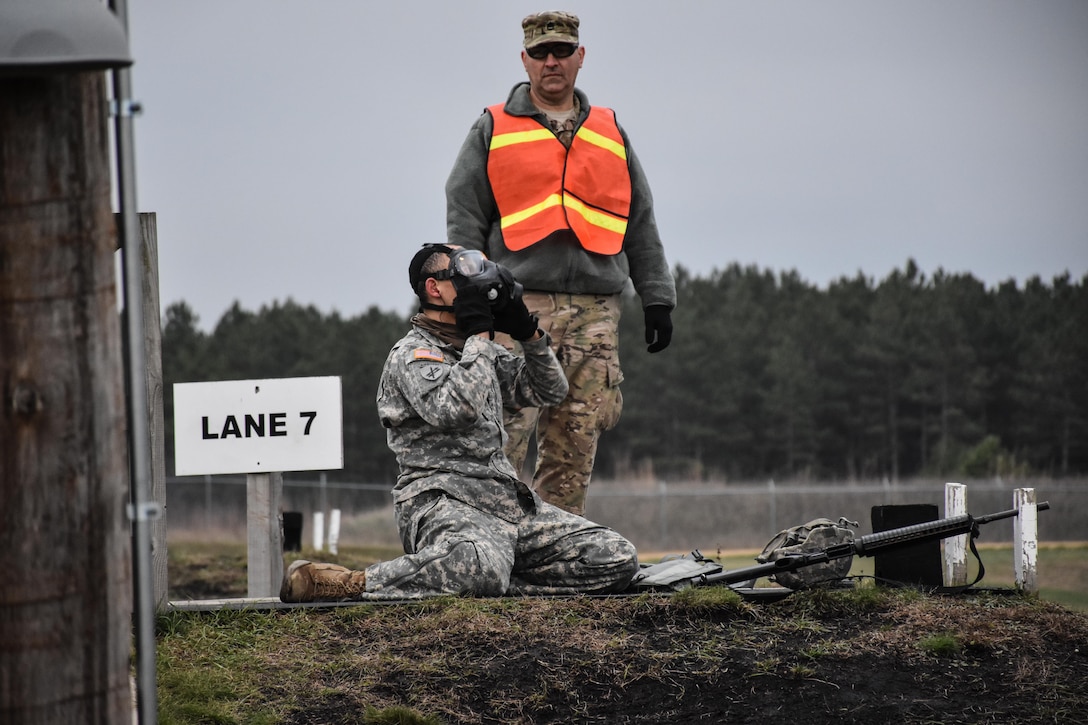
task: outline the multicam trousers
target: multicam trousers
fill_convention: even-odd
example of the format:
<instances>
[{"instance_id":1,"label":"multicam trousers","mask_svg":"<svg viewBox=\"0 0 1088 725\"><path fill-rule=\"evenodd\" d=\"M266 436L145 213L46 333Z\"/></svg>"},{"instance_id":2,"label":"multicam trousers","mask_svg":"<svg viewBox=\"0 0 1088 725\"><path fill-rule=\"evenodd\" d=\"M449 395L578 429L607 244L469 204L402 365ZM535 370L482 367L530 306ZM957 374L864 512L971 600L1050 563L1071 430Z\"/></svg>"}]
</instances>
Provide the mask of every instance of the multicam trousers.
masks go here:
<instances>
[{"instance_id":1,"label":"multicam trousers","mask_svg":"<svg viewBox=\"0 0 1088 725\"><path fill-rule=\"evenodd\" d=\"M536 431L537 451L532 487L544 500L572 513L583 514L600 433L615 426L623 409L619 385L622 380L618 350L618 327L622 306L619 295L582 295L526 291L523 297L529 310L539 317L539 326L550 335L553 348L568 380L570 391L562 404L553 408L527 408L505 416L504 424L509 438L504 451L516 470L521 472L526 458L530 439ZM512 349L515 344L507 335L497 335L495 340Z\"/></svg>"},{"instance_id":2,"label":"multicam trousers","mask_svg":"<svg viewBox=\"0 0 1088 725\"><path fill-rule=\"evenodd\" d=\"M560 595L582 593L612 593L625 590L639 568L635 547L615 531L554 507L526 491L522 500L525 515L515 524L458 500L441 491L427 491L395 505L397 521L406 555L367 567L365 599L410 598L449 594L485 596L518 595Z\"/></svg>"}]
</instances>

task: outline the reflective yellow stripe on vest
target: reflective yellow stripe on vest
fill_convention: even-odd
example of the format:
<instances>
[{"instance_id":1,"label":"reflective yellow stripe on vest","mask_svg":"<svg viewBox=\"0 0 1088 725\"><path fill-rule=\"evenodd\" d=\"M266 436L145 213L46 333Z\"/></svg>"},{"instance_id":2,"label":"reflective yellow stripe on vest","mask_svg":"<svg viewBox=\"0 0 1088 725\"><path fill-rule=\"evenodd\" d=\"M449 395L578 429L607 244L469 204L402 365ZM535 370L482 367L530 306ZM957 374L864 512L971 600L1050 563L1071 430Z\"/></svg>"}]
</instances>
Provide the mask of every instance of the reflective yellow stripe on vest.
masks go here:
<instances>
[{"instance_id":1,"label":"reflective yellow stripe on vest","mask_svg":"<svg viewBox=\"0 0 1088 725\"><path fill-rule=\"evenodd\" d=\"M527 143L552 139L556 136L548 129L541 128L536 130L507 133L492 137L489 149L493 151L500 148L511 145L521 143Z\"/></svg>"},{"instance_id":2,"label":"reflective yellow stripe on vest","mask_svg":"<svg viewBox=\"0 0 1088 725\"><path fill-rule=\"evenodd\" d=\"M578 136L587 142L606 150L626 161L627 159L626 149L623 145L605 137L583 126L578 132Z\"/></svg>"},{"instance_id":3,"label":"reflective yellow stripe on vest","mask_svg":"<svg viewBox=\"0 0 1088 725\"><path fill-rule=\"evenodd\" d=\"M504 229L509 226L518 223L551 207L559 206L563 204L563 199L557 194L551 194L546 199L539 203L527 208L501 217L500 226Z\"/></svg>"},{"instance_id":4,"label":"reflective yellow stripe on vest","mask_svg":"<svg viewBox=\"0 0 1088 725\"><path fill-rule=\"evenodd\" d=\"M568 209L579 214L586 222L623 236L626 232L627 226L627 221L588 207L576 198L568 194L564 194L563 204Z\"/></svg>"}]
</instances>

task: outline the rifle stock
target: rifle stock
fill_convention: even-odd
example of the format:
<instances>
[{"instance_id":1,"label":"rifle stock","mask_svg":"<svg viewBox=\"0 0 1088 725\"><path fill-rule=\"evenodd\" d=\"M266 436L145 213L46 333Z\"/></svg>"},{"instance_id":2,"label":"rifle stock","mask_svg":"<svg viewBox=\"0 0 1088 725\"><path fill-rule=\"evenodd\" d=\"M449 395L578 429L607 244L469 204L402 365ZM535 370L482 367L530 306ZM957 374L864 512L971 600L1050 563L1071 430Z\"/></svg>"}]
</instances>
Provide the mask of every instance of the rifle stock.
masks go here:
<instances>
[{"instance_id":1,"label":"rifle stock","mask_svg":"<svg viewBox=\"0 0 1088 725\"><path fill-rule=\"evenodd\" d=\"M1019 512L1017 508L977 517L967 514L865 535L853 540L808 553L786 556L764 564L724 571L699 577L697 584L721 583L731 584L749 581L853 555L867 557L919 543L967 534L973 539L979 535L979 526L993 521L1015 517ZM1037 510L1042 511L1051 508L1046 501L1036 504Z\"/></svg>"}]
</instances>

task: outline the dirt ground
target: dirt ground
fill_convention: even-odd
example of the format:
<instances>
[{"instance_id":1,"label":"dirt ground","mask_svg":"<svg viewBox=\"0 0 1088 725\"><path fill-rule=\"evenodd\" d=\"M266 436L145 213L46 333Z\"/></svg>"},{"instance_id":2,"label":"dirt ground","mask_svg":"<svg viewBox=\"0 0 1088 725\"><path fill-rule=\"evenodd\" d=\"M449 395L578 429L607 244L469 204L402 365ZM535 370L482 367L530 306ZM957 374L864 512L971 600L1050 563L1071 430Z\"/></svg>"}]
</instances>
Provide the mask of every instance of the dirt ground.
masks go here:
<instances>
[{"instance_id":1,"label":"dirt ground","mask_svg":"<svg viewBox=\"0 0 1088 725\"><path fill-rule=\"evenodd\" d=\"M450 603L425 606L374 607L369 615L331 618L332 653L345 669L303 701L291 723L354 723L361 707L403 706L456 723L936 723L1088 723L1088 620L1057 607L1009 596L921 597L862 603L843 593L803 593L774 604L705 603L658 596L635 599L528 600L486 603L482 610Z\"/></svg>"},{"instance_id":2,"label":"dirt ground","mask_svg":"<svg viewBox=\"0 0 1088 725\"><path fill-rule=\"evenodd\" d=\"M610 723L1088 723L1088 615L1004 589L953 595L926 595L915 590L875 587L866 582L853 588L801 591L774 602L740 598L725 587L700 587L683 592L614 597L469 599L447 598L400 604L366 604L304 610L322 626L321 640L284 634L275 651L262 665L262 694L269 702L281 702L285 722L301 725L360 723ZM206 561L189 571L173 569L175 597L241 596L237 584L215 579L216 564Z\"/></svg>"}]
</instances>

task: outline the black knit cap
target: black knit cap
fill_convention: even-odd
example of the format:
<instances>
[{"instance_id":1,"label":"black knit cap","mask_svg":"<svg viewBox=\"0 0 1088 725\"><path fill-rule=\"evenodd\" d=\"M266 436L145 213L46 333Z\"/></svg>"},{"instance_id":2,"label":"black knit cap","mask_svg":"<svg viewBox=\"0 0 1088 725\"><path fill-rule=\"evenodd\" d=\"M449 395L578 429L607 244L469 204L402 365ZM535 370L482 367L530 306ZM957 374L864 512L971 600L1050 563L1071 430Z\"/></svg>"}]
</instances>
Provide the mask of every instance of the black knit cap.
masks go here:
<instances>
[{"instance_id":1,"label":"black knit cap","mask_svg":"<svg viewBox=\"0 0 1088 725\"><path fill-rule=\"evenodd\" d=\"M419 285L424 279L422 268L428 259L434 254L440 252L448 254L453 251L447 244L439 244L429 243L423 245L421 249L413 256L409 266L409 279L412 289L417 295L420 294Z\"/></svg>"}]
</instances>

